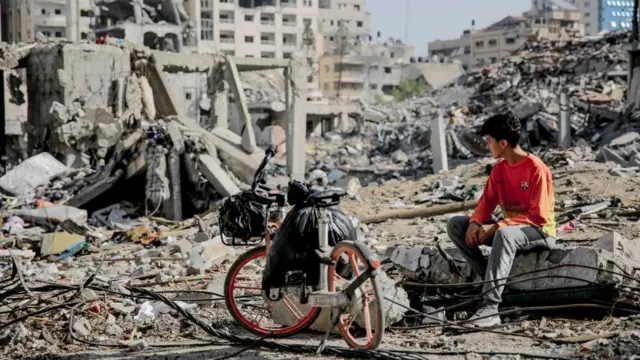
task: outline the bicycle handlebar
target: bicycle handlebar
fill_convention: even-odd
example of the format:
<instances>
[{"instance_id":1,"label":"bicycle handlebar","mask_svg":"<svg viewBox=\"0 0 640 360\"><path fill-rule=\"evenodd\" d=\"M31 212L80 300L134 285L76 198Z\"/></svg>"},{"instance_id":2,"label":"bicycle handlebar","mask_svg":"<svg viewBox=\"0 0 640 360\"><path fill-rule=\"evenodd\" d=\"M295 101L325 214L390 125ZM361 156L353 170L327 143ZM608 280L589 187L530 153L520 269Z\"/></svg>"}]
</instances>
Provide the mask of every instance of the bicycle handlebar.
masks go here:
<instances>
[{"instance_id":1,"label":"bicycle handlebar","mask_svg":"<svg viewBox=\"0 0 640 360\"><path fill-rule=\"evenodd\" d=\"M254 175L254 179L251 188L253 194L257 197L267 202L275 202L276 198L267 195L272 189L264 185L264 171L266 167L270 161L275 155L275 146L270 144L265 151L265 155Z\"/></svg>"}]
</instances>

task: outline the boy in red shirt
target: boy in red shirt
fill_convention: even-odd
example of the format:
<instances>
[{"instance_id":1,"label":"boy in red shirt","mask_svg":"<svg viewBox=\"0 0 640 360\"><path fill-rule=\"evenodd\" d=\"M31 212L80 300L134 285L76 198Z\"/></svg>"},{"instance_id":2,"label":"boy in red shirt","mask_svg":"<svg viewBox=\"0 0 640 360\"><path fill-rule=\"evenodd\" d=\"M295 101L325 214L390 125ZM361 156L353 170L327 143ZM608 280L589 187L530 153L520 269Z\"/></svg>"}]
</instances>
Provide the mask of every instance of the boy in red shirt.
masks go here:
<instances>
[{"instance_id":1,"label":"boy in red shirt","mask_svg":"<svg viewBox=\"0 0 640 360\"><path fill-rule=\"evenodd\" d=\"M489 150L495 158L502 159L493 168L477 207L470 218L466 216L454 216L448 222L446 232L478 276L483 276L486 282L483 288L484 297L482 306L470 320L473 325L484 327L494 326L501 322L498 312L502 292L516 255L522 253L551 249L555 244L554 196L551 172L547 166L537 157L524 151L519 145L522 129L521 122L510 113L491 116L483 125L481 131L487 138ZM497 205L501 207L505 219L497 223L491 221L491 216ZM492 246L488 260L484 258L478 246L482 245Z\"/></svg>"}]
</instances>

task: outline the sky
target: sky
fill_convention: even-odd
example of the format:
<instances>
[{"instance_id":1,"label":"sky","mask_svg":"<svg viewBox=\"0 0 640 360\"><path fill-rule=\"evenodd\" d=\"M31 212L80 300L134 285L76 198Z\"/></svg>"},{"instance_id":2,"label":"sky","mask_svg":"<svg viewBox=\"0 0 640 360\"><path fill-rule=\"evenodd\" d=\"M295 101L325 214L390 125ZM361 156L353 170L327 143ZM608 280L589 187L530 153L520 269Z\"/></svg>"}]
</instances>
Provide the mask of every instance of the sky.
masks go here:
<instances>
[{"instance_id":1,"label":"sky","mask_svg":"<svg viewBox=\"0 0 640 360\"><path fill-rule=\"evenodd\" d=\"M367 0L367 8L371 15L372 34L375 40L376 32L381 31L381 39L386 41L390 37L399 38L405 42L405 27L408 12L408 44L415 46L415 56L423 56L427 54L427 42L439 39L446 39L459 37L464 29L471 29L471 22L475 19L475 28L485 27L509 15L520 15L531 7L531 0Z\"/></svg>"}]
</instances>

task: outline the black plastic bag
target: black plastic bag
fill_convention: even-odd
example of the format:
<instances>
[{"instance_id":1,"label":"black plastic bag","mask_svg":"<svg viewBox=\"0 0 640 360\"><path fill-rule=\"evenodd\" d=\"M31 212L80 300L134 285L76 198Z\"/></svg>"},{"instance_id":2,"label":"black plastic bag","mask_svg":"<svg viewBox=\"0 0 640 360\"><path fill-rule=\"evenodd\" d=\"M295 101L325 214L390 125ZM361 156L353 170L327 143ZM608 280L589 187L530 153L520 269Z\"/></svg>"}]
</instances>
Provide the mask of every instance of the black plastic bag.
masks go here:
<instances>
[{"instance_id":1,"label":"black plastic bag","mask_svg":"<svg viewBox=\"0 0 640 360\"><path fill-rule=\"evenodd\" d=\"M266 205L261 203L256 199L251 190L248 190L225 199L219 211L219 222L220 230L222 234L233 239L238 239L246 241L253 237L263 237L266 231L267 213Z\"/></svg>"},{"instance_id":2,"label":"black plastic bag","mask_svg":"<svg viewBox=\"0 0 640 360\"><path fill-rule=\"evenodd\" d=\"M319 209L307 204L300 204L293 207L277 231L275 236L271 243L266 266L263 273L262 289L285 286L285 274L290 271L301 270L307 275L306 284L310 286L319 286L319 260L314 252L319 246L318 226L319 222ZM344 240L356 240L356 230L348 216L336 206L327 209L331 214L328 241L331 247Z\"/></svg>"}]
</instances>

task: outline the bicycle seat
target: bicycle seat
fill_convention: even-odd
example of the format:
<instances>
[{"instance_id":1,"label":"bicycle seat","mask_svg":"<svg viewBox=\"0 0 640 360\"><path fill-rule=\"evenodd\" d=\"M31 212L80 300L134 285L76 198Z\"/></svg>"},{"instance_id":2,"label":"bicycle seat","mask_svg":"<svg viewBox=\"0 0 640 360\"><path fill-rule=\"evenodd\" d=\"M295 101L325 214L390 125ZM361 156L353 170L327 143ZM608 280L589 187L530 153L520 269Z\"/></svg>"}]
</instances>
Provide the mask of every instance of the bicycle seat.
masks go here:
<instances>
[{"instance_id":1,"label":"bicycle seat","mask_svg":"<svg viewBox=\"0 0 640 360\"><path fill-rule=\"evenodd\" d=\"M307 197L306 202L310 203L316 206L330 206L335 205L339 203L340 199L346 195L346 191L339 188L331 188L326 190L318 191L314 191Z\"/></svg>"}]
</instances>

